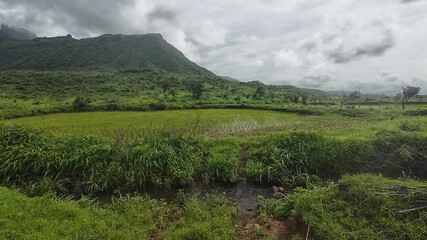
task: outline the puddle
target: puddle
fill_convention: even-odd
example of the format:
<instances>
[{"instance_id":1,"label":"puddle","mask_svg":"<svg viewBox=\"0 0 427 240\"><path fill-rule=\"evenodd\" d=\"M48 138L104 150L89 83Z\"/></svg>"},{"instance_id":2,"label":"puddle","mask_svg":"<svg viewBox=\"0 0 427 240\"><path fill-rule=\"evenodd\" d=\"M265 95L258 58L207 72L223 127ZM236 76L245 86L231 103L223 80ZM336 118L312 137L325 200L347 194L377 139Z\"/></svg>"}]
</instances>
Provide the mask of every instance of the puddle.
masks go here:
<instances>
[{"instance_id":1,"label":"puddle","mask_svg":"<svg viewBox=\"0 0 427 240\"><path fill-rule=\"evenodd\" d=\"M210 184L208 185L202 182L199 182L192 186L183 188L159 189L148 189L139 193L141 195L146 194L154 199L162 199L167 202L171 202L175 200L179 192L189 193L194 194L201 200L205 199L206 195L211 194L221 194L226 196L231 201L235 202L240 206L242 213L249 214L253 213L256 209L257 204L256 200L257 196L261 195L267 198L273 198L273 192L270 185L261 185L248 182L244 179L242 179L235 184ZM97 196L98 202L101 204L107 204L111 203L111 199L115 195L111 192L106 192ZM139 194L135 194L136 197Z\"/></svg>"}]
</instances>

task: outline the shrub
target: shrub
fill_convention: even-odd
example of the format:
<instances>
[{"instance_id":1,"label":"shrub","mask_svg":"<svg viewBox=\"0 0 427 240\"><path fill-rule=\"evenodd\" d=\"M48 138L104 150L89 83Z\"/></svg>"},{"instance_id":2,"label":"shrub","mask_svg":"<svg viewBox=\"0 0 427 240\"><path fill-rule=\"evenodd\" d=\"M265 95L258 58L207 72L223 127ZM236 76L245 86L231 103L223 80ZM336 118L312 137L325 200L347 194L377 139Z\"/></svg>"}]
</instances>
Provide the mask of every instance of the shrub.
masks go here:
<instances>
[{"instance_id":1,"label":"shrub","mask_svg":"<svg viewBox=\"0 0 427 240\"><path fill-rule=\"evenodd\" d=\"M87 98L83 98L85 97L77 96L72 103L72 107L71 105L73 111L77 112L81 111L85 111L89 110L89 104L90 100Z\"/></svg>"},{"instance_id":2,"label":"shrub","mask_svg":"<svg viewBox=\"0 0 427 240\"><path fill-rule=\"evenodd\" d=\"M402 121L399 125L399 129L401 129L403 131L419 131L421 130L421 126L419 122L412 122L405 120L407 121Z\"/></svg>"},{"instance_id":3,"label":"shrub","mask_svg":"<svg viewBox=\"0 0 427 240\"><path fill-rule=\"evenodd\" d=\"M163 110L167 109L167 105L165 103L161 102L153 102L149 104L149 109L153 111L159 110Z\"/></svg>"}]
</instances>

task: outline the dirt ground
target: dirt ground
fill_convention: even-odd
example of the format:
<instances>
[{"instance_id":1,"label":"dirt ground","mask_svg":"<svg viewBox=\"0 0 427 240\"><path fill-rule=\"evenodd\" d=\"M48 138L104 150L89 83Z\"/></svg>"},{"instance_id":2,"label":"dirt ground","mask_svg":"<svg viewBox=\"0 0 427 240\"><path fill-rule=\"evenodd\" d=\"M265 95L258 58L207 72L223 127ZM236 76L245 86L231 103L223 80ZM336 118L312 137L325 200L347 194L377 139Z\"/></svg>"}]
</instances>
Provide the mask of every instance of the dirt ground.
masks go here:
<instances>
[{"instance_id":1,"label":"dirt ground","mask_svg":"<svg viewBox=\"0 0 427 240\"><path fill-rule=\"evenodd\" d=\"M295 219L290 219L284 222L270 218L265 218L267 219L261 221L253 215L243 214L240 217L238 225L236 226L239 230L239 240L247 240L270 239L285 240L289 240L295 235L299 235L305 239L306 227L301 224Z\"/></svg>"}]
</instances>

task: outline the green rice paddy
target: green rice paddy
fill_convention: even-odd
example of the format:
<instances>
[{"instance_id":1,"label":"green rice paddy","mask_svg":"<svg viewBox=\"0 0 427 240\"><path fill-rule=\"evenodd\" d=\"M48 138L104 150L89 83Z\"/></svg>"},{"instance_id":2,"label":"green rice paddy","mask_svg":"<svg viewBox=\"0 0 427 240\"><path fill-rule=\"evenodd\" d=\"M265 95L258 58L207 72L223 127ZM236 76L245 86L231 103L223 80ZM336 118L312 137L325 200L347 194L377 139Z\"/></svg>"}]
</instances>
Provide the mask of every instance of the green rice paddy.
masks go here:
<instances>
[{"instance_id":1,"label":"green rice paddy","mask_svg":"<svg viewBox=\"0 0 427 240\"><path fill-rule=\"evenodd\" d=\"M236 135L240 136L257 135L271 132L300 130L315 131L322 131L329 135L340 137L368 137L378 130L383 129L395 129L399 123L409 117L399 117L388 119L371 119L350 117L339 115L329 114L321 116L305 116L292 113L285 113L272 111L235 109L204 109L202 110L182 110L147 112L94 112L53 114L33 117L27 117L0 121L2 123L23 125L40 130L50 132L56 135L95 135L110 138L125 134L135 136L140 136L151 133L168 132L175 132L208 136L215 136ZM418 122L427 129L427 120L422 117L410 117L413 121Z\"/></svg>"},{"instance_id":2,"label":"green rice paddy","mask_svg":"<svg viewBox=\"0 0 427 240\"><path fill-rule=\"evenodd\" d=\"M22 125L60 135L80 134L85 135L97 135L110 138L122 133L133 134L144 134L150 132L169 131L176 131L201 135L211 136L234 135L247 135L267 133L273 131L284 131L299 130L322 131L334 133L351 129L369 126L369 121L362 119L336 115L314 116L303 116L298 114L259 110L223 109L207 109L205 110L182 110L147 112L97 112L53 114L33 117L27 117L0 121L4 123Z\"/></svg>"}]
</instances>

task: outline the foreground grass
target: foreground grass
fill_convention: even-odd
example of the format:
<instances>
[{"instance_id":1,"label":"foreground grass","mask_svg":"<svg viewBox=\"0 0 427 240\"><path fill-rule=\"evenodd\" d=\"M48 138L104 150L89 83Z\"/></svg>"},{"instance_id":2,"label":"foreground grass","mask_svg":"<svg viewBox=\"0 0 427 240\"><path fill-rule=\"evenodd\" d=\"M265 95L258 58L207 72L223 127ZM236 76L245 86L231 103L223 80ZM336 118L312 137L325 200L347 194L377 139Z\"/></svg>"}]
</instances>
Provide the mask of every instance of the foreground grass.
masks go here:
<instances>
[{"instance_id":1,"label":"foreground grass","mask_svg":"<svg viewBox=\"0 0 427 240\"><path fill-rule=\"evenodd\" d=\"M427 198L427 183L413 180L391 180L378 175L362 175L344 176L338 183L323 187L314 186L308 189L299 189L292 194L278 200L272 200L260 199L261 213L266 214L271 214L280 219L297 218L311 228L310 235L312 239L421 239L427 239L427 210L425 205Z\"/></svg>"},{"instance_id":2,"label":"foreground grass","mask_svg":"<svg viewBox=\"0 0 427 240\"><path fill-rule=\"evenodd\" d=\"M238 214L238 209L223 198L218 196L210 196L203 202L191 197L186 199L182 204L169 203L150 199L146 197L125 198L114 201L112 205L107 208L100 208L87 201L66 201L57 200L47 197L41 197L29 198L15 191L0 187L0 239L135 239L149 239L153 237L157 239L234 239L236 232L234 228L234 223Z\"/></svg>"}]
</instances>

